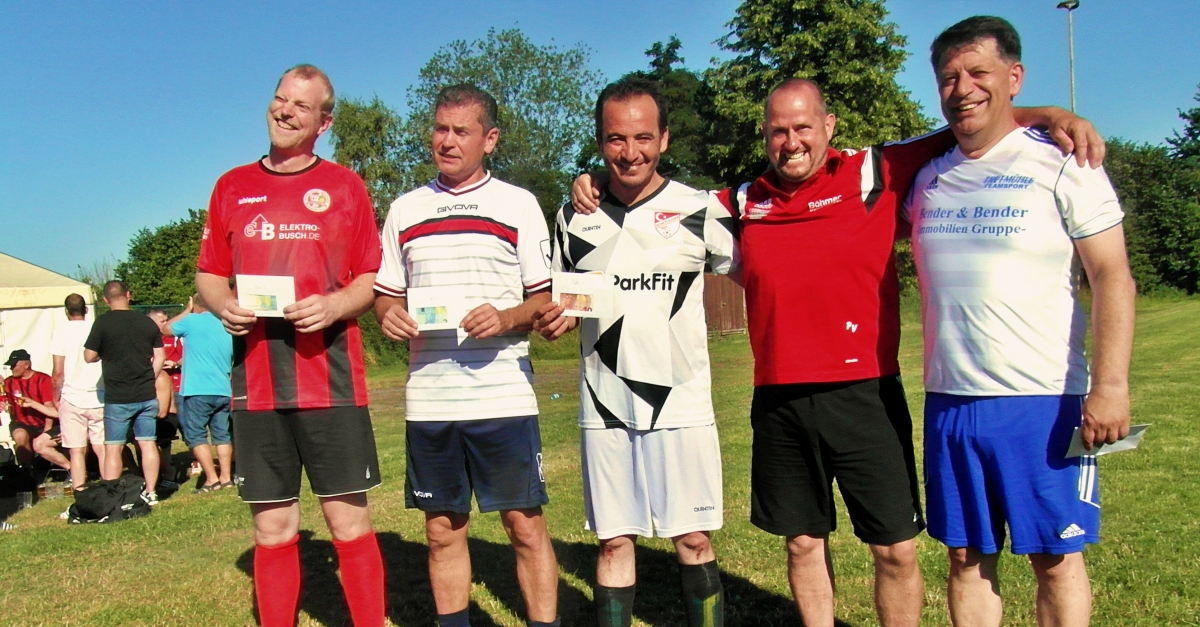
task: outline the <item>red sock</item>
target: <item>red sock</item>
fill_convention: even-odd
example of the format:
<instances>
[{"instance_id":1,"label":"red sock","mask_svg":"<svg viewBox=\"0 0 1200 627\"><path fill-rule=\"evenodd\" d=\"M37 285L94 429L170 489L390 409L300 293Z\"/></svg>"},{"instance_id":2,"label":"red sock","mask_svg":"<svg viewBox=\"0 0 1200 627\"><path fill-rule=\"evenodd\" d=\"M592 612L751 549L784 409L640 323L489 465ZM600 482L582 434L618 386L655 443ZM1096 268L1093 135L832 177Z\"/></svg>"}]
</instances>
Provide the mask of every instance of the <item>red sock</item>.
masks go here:
<instances>
[{"instance_id":1,"label":"red sock","mask_svg":"<svg viewBox=\"0 0 1200 627\"><path fill-rule=\"evenodd\" d=\"M282 544L274 546L256 545L254 560L254 575L255 591L260 619L262 627L292 627L295 623L301 583L301 570L298 543L300 536L297 535Z\"/></svg>"},{"instance_id":2,"label":"red sock","mask_svg":"<svg viewBox=\"0 0 1200 627\"><path fill-rule=\"evenodd\" d=\"M383 627L385 614L385 588L383 562L375 532L371 531L361 537L348 541L332 540L338 556L342 585L355 627Z\"/></svg>"}]
</instances>

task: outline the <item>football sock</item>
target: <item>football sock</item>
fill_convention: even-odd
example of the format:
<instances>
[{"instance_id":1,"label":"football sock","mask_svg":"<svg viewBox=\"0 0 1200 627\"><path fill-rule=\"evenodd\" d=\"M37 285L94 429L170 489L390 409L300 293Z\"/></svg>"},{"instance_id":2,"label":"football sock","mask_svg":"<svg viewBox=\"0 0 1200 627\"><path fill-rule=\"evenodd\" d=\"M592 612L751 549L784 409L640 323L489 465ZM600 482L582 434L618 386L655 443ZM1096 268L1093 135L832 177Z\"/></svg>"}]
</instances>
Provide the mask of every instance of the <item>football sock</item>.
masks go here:
<instances>
[{"instance_id":1,"label":"football sock","mask_svg":"<svg viewBox=\"0 0 1200 627\"><path fill-rule=\"evenodd\" d=\"M636 584L628 587L614 588L603 586L597 584L594 589L594 596L597 614L597 627L632 627L632 609L636 591Z\"/></svg>"},{"instance_id":2,"label":"football sock","mask_svg":"<svg viewBox=\"0 0 1200 627\"><path fill-rule=\"evenodd\" d=\"M332 540L338 556L342 585L350 611L353 624L357 627L383 627L385 614L385 590L383 562L376 535L371 531L353 540L346 541Z\"/></svg>"},{"instance_id":3,"label":"football sock","mask_svg":"<svg viewBox=\"0 0 1200 627\"><path fill-rule=\"evenodd\" d=\"M465 608L461 611L449 614L437 614L439 627L470 627L468 609Z\"/></svg>"},{"instance_id":4,"label":"football sock","mask_svg":"<svg viewBox=\"0 0 1200 627\"><path fill-rule=\"evenodd\" d=\"M263 627L292 627L295 623L301 580L301 570L298 543L300 536L297 535L282 544L274 546L256 545L254 557L254 585L260 620Z\"/></svg>"},{"instance_id":5,"label":"football sock","mask_svg":"<svg viewBox=\"0 0 1200 627\"><path fill-rule=\"evenodd\" d=\"M723 627L724 606L723 589L716 560L704 564L694 565L680 565L682 595L687 614L689 627Z\"/></svg>"},{"instance_id":6,"label":"football sock","mask_svg":"<svg viewBox=\"0 0 1200 627\"><path fill-rule=\"evenodd\" d=\"M549 622L533 621L531 620L527 622L528 627L561 627L561 617L556 617L553 622Z\"/></svg>"}]
</instances>

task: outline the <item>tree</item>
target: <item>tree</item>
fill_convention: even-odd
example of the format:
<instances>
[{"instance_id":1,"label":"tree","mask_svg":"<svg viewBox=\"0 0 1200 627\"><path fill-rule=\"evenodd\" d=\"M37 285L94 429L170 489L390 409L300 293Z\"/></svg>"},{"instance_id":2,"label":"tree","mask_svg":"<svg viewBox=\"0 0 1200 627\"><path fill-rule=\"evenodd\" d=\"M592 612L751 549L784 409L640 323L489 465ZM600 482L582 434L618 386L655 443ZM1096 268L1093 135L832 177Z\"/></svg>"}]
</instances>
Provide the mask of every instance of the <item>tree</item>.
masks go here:
<instances>
[{"instance_id":1,"label":"tree","mask_svg":"<svg viewBox=\"0 0 1200 627\"><path fill-rule=\"evenodd\" d=\"M138 304L173 304L184 303L195 291L194 282L201 238L206 220L206 211L189 209L187 217L150 230L146 228L140 229L130 241L127 259L117 264L114 270L115 277L127 285Z\"/></svg>"},{"instance_id":2,"label":"tree","mask_svg":"<svg viewBox=\"0 0 1200 627\"><path fill-rule=\"evenodd\" d=\"M114 278L114 269L116 261L113 257L109 256L93 261L87 268L77 263L77 269L73 276L77 280L86 284L91 288L93 295L93 303L98 306L103 304L103 288L106 283Z\"/></svg>"},{"instance_id":3,"label":"tree","mask_svg":"<svg viewBox=\"0 0 1200 627\"><path fill-rule=\"evenodd\" d=\"M1181 290L1190 293L1200 290L1200 170L1183 158L1173 156L1171 151L1164 146L1132 143L1117 139L1109 141L1105 168L1117 192L1126 215L1125 227L1131 267L1140 291L1149 292L1165 289Z\"/></svg>"},{"instance_id":4,"label":"tree","mask_svg":"<svg viewBox=\"0 0 1200 627\"><path fill-rule=\"evenodd\" d=\"M1200 107L1195 107L1185 112L1181 111L1178 116L1186 123L1181 135L1177 130L1172 137L1166 141L1172 146L1172 152L1175 157L1187 160L1194 166L1200 167ZM1200 103L1200 86L1194 100Z\"/></svg>"},{"instance_id":5,"label":"tree","mask_svg":"<svg viewBox=\"0 0 1200 627\"><path fill-rule=\"evenodd\" d=\"M408 89L409 117L403 129L403 146L412 172L427 181L437 173L429 158L429 137L433 124L433 106L437 93L446 86L467 82L485 90L498 101L500 137L495 153L489 158L489 167L497 177L533 192L546 215L552 215L564 201L575 174L574 159L584 145L592 140L592 111L595 95L603 84L602 74L589 68L590 53L584 46L561 50L553 45L537 46L516 29L497 31L491 28L485 38L470 43L458 39L439 49L420 71L418 83Z\"/></svg>"},{"instance_id":6,"label":"tree","mask_svg":"<svg viewBox=\"0 0 1200 627\"><path fill-rule=\"evenodd\" d=\"M732 31L718 41L721 47L737 56L705 72L704 111L710 125L706 158L708 175L733 185L759 176L767 164L760 133L764 102L771 88L787 78L799 77L815 81L824 91L829 110L840 119L834 142L839 147L860 147L919 134L929 129L931 121L922 115L918 106L895 80L905 58L905 38L897 33L895 24L887 21L883 0L747 0L738 7L735 17L728 24Z\"/></svg>"},{"instance_id":7,"label":"tree","mask_svg":"<svg viewBox=\"0 0 1200 627\"><path fill-rule=\"evenodd\" d=\"M331 130L330 141L334 149L333 157L335 161L357 172L365 182L373 203L378 224L382 225L391 202L402 193L420 184L411 177L412 165L403 149L403 118L376 97L368 103L355 99L340 99L334 113L334 124Z\"/></svg>"}]
</instances>

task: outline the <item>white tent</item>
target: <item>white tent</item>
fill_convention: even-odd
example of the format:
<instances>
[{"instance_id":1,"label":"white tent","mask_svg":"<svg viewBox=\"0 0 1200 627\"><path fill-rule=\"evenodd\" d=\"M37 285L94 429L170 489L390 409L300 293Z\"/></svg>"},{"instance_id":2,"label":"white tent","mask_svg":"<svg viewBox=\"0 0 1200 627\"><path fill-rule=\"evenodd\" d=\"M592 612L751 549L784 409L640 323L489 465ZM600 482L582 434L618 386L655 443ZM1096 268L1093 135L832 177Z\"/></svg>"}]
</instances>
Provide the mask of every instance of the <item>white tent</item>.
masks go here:
<instances>
[{"instance_id":1,"label":"white tent","mask_svg":"<svg viewBox=\"0 0 1200 627\"><path fill-rule=\"evenodd\" d=\"M67 322L64 306L65 297L73 293L81 295L90 306L93 300L92 291L88 285L0 252L0 365L5 361L13 350L24 349L31 353L33 369L51 375L53 362L48 350L53 330ZM88 320L93 316L89 307Z\"/></svg>"}]
</instances>

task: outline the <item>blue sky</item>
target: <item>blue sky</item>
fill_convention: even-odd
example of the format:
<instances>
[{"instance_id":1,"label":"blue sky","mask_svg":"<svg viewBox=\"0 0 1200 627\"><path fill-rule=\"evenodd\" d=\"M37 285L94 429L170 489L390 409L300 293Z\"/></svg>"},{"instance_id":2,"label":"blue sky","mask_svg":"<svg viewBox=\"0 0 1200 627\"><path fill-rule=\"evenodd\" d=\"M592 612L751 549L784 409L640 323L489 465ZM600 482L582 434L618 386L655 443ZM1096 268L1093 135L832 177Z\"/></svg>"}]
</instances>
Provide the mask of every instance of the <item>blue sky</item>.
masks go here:
<instances>
[{"instance_id":1,"label":"blue sky","mask_svg":"<svg viewBox=\"0 0 1200 627\"><path fill-rule=\"evenodd\" d=\"M265 109L280 71L299 62L315 63L330 74L340 95L381 99L402 110L406 90L429 57L449 40L482 38L489 28L517 27L538 44L588 45L594 66L610 79L646 65L645 48L677 34L689 68L702 69L721 52L714 44L739 3L728 0L623 0L559 2L461 0L455 3L399 2L120 2L23 3L0 0L0 85L5 90L0 102L0 251L66 274L105 258L122 259L135 231L184 217L188 208L204 208L216 177L232 167L252 161L266 151ZM1200 2L1085 0L1075 15L1077 97L1080 113L1093 120L1105 135L1157 143L1180 127L1177 111L1190 108L1200 79L1200 47L1193 44L1200 21ZM1055 9L1056 0L889 0L887 7L913 53L900 80L934 117L939 118L926 49L939 31L969 14L996 14L1011 20L1023 35L1027 76L1020 103L1068 105L1065 11Z\"/></svg>"}]
</instances>

